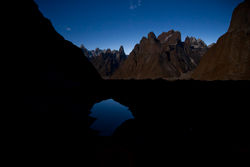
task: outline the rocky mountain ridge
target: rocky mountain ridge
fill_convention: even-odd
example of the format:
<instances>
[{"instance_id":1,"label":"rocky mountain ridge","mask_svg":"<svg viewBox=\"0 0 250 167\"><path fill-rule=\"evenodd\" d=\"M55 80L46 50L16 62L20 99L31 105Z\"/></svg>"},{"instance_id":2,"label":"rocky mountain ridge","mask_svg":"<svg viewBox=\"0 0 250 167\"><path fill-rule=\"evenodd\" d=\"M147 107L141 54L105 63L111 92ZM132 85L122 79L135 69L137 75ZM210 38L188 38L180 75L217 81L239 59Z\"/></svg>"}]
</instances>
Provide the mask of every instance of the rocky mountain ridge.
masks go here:
<instances>
[{"instance_id":1,"label":"rocky mountain ridge","mask_svg":"<svg viewBox=\"0 0 250 167\"><path fill-rule=\"evenodd\" d=\"M181 40L181 33L178 31L170 30L169 32L164 32L157 37L155 35L152 31L149 33L147 38L145 37L142 38L139 44L135 45L133 50L125 61L112 77L114 79L151 79L164 78L168 79L173 78L177 78L184 74L188 73L196 68L199 63L201 58L207 50L207 46L201 39L197 39L193 37L187 37L184 43Z\"/></svg>"},{"instance_id":2,"label":"rocky mountain ridge","mask_svg":"<svg viewBox=\"0 0 250 167\"><path fill-rule=\"evenodd\" d=\"M82 44L80 48L81 48L84 54L88 59L94 66L100 74L104 79L109 79L113 74L127 58L127 56L125 53L124 48L122 45L119 50L114 50L108 49L102 50L98 48L94 49L96 50L90 50L86 49Z\"/></svg>"}]
</instances>

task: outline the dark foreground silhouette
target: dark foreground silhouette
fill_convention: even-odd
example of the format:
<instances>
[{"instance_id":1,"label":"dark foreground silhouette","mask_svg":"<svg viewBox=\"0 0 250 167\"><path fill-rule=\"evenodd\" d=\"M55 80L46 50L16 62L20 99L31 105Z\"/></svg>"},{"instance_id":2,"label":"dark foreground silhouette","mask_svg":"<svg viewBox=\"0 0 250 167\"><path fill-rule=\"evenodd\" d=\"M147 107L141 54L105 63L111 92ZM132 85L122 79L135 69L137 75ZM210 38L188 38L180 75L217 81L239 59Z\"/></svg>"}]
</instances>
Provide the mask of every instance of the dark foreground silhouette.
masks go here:
<instances>
[{"instance_id":1,"label":"dark foreground silhouette","mask_svg":"<svg viewBox=\"0 0 250 167\"><path fill-rule=\"evenodd\" d=\"M248 117L249 107L247 95L250 93L249 82L245 81L233 82L214 82L182 81L170 82L161 80L151 81L101 81L99 84L87 89L83 88L78 90L70 89L67 94L60 96L60 100L52 97L45 97L51 99L47 104L43 100L43 96L38 97L36 105L39 110L27 113L24 108L20 108L20 113L18 118L11 126L10 137L10 151L14 150L24 163L29 161L26 157L36 160L35 163L42 161L46 163L52 159L55 163L63 164L68 163L71 165L75 163L88 164L91 166L143 166L151 163L168 164L172 162L186 164L181 159L189 159L189 162L207 161L214 162L218 160L222 161L231 162L230 157L221 159L221 156L230 155L231 152L249 152L249 121ZM95 103L111 98L128 107L135 117L135 120L129 120L117 129L113 137L98 137L98 133L90 131L89 127L94 120L88 117L89 112ZM28 107L30 103L22 105ZM60 91L55 94L60 95Z\"/></svg>"}]
</instances>

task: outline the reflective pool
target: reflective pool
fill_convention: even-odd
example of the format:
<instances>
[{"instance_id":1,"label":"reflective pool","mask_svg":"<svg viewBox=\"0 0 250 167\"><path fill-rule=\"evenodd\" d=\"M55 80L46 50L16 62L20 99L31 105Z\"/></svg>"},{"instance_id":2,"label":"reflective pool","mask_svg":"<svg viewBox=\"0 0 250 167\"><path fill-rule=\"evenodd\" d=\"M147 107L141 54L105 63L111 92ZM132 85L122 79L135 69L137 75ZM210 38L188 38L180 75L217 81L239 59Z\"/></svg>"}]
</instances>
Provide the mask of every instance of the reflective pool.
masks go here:
<instances>
[{"instance_id":1,"label":"reflective pool","mask_svg":"<svg viewBox=\"0 0 250 167\"><path fill-rule=\"evenodd\" d=\"M91 125L91 129L95 130L99 132L99 136L111 136L114 132L121 124L130 119L134 119L134 117L128 108L129 107L124 106L117 102L112 99L109 99L95 104L91 110L91 112L90 116L96 118L96 121Z\"/></svg>"}]
</instances>

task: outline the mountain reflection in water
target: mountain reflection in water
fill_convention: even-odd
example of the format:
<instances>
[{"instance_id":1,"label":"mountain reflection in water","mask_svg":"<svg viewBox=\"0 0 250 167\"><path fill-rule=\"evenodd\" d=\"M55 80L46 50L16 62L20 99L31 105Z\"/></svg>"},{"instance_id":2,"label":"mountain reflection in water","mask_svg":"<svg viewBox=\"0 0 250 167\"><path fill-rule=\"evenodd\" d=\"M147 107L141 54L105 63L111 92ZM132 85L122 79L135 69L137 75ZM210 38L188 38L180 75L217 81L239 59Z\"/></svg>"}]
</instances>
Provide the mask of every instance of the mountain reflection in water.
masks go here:
<instances>
[{"instance_id":1,"label":"mountain reflection in water","mask_svg":"<svg viewBox=\"0 0 250 167\"><path fill-rule=\"evenodd\" d=\"M91 112L90 116L96 119L96 121L92 124L91 129L98 131L99 136L111 136L118 127L127 120L134 119L134 117L128 108L120 104L112 99L108 99L110 100L105 100L99 103L96 103L91 110Z\"/></svg>"}]
</instances>

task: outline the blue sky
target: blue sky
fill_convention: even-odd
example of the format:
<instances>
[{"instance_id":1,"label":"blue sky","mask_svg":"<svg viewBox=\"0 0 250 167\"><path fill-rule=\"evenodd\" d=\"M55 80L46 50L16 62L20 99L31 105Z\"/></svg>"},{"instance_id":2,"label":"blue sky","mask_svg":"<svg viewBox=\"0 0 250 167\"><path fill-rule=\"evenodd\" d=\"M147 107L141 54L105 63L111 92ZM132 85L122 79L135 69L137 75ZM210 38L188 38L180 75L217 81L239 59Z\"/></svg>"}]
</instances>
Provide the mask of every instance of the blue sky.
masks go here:
<instances>
[{"instance_id":1,"label":"blue sky","mask_svg":"<svg viewBox=\"0 0 250 167\"><path fill-rule=\"evenodd\" d=\"M102 49L119 49L120 45L123 45L127 54L134 48L135 44L139 42L143 36L147 36L148 33L152 31L158 36L161 32L166 32L172 29L180 31L182 34L182 39L184 40L186 36L192 36L203 39L208 44L216 42L218 38L226 32L229 26L233 10L242 0L157 0L35 0L45 17L49 18L57 31L66 39L72 42L78 46L82 44L89 49L94 49L98 47Z\"/></svg>"}]
</instances>

